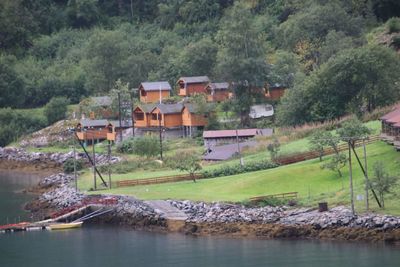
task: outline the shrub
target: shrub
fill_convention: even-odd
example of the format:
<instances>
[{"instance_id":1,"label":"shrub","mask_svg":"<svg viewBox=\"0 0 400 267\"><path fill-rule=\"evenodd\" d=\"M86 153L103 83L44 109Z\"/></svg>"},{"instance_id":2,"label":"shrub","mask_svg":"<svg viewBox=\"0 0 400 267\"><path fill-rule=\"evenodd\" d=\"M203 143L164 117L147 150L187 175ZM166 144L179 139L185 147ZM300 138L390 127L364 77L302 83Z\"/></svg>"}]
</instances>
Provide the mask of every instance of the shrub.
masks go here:
<instances>
[{"instance_id":1,"label":"shrub","mask_svg":"<svg viewBox=\"0 0 400 267\"><path fill-rule=\"evenodd\" d=\"M53 97L46 105L44 111L44 113L46 117L49 124L51 124L55 123L55 122L65 118L69 102L69 100L65 97Z\"/></svg>"},{"instance_id":2,"label":"shrub","mask_svg":"<svg viewBox=\"0 0 400 267\"><path fill-rule=\"evenodd\" d=\"M396 49L400 49L400 36L397 36L393 37L391 45Z\"/></svg>"},{"instance_id":3,"label":"shrub","mask_svg":"<svg viewBox=\"0 0 400 267\"><path fill-rule=\"evenodd\" d=\"M70 158L68 160L67 159L63 165L63 169L65 173L73 173L74 171L74 159ZM82 160L76 160L76 170L78 171L83 169L84 164Z\"/></svg>"},{"instance_id":4,"label":"shrub","mask_svg":"<svg viewBox=\"0 0 400 267\"><path fill-rule=\"evenodd\" d=\"M387 21L388 32L390 33L393 33L400 32L400 18L392 18Z\"/></svg>"},{"instance_id":5,"label":"shrub","mask_svg":"<svg viewBox=\"0 0 400 267\"><path fill-rule=\"evenodd\" d=\"M145 156L148 158L154 156L155 156L159 153L160 149L159 144L159 139L155 137L149 136L143 136L145 137L141 137L131 138L124 141L117 146L117 151L121 153L131 154L135 154L141 156ZM165 147L164 150L166 150Z\"/></svg>"},{"instance_id":6,"label":"shrub","mask_svg":"<svg viewBox=\"0 0 400 267\"><path fill-rule=\"evenodd\" d=\"M231 166L224 166L220 168L212 170L204 171L202 173L205 178L209 178L225 176L233 175L243 173L274 168L278 166L278 164L266 161L262 161L258 162L255 162L249 163L243 166L239 164Z\"/></svg>"},{"instance_id":7,"label":"shrub","mask_svg":"<svg viewBox=\"0 0 400 267\"><path fill-rule=\"evenodd\" d=\"M129 138L118 144L116 148L117 152L125 154L133 154L134 152L134 140L133 138Z\"/></svg>"}]
</instances>

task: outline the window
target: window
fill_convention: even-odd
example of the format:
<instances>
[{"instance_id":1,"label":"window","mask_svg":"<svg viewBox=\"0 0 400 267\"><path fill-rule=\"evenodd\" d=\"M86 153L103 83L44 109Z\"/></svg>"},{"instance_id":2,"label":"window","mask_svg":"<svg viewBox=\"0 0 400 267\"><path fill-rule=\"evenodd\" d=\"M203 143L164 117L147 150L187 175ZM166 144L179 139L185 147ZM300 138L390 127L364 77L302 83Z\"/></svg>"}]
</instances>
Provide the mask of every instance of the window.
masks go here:
<instances>
[{"instance_id":1,"label":"window","mask_svg":"<svg viewBox=\"0 0 400 267\"><path fill-rule=\"evenodd\" d=\"M144 120L144 113L140 112L134 114L135 116L135 120L141 121Z\"/></svg>"},{"instance_id":2,"label":"window","mask_svg":"<svg viewBox=\"0 0 400 267\"><path fill-rule=\"evenodd\" d=\"M147 95L146 91L142 89L141 91L140 89L141 96L145 97Z\"/></svg>"},{"instance_id":3,"label":"window","mask_svg":"<svg viewBox=\"0 0 400 267\"><path fill-rule=\"evenodd\" d=\"M158 120L158 114L152 114L152 120Z\"/></svg>"}]
</instances>

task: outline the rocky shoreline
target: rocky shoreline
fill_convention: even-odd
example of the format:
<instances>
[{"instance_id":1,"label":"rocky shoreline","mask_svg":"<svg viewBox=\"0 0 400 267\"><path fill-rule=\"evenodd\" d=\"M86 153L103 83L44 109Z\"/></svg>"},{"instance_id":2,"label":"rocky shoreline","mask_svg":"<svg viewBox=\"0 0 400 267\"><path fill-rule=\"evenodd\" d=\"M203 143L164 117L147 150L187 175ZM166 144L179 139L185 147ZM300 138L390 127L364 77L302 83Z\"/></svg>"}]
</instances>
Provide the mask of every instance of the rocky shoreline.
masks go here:
<instances>
[{"instance_id":1,"label":"rocky shoreline","mask_svg":"<svg viewBox=\"0 0 400 267\"><path fill-rule=\"evenodd\" d=\"M168 200L171 205L184 212L188 216L179 231L183 233L196 236L209 235L217 235L233 237L270 238L292 238L315 239L352 240L375 242L377 241L400 242L400 217L370 213L353 216L349 208L342 206L332 208L325 212L319 212L315 209L305 208L295 208L283 206L279 207L245 207L241 205L222 203L212 203ZM113 211L99 218L93 219L91 223L103 223L128 226L147 230L168 231L168 221L160 211L155 210L142 201L132 197L115 195L86 195L75 191L70 185L73 180L72 176L61 173L45 177L38 186L46 191L26 207L34 213L40 213L43 218L54 212L83 203L89 199L113 199L117 202L111 206Z\"/></svg>"},{"instance_id":2,"label":"rocky shoreline","mask_svg":"<svg viewBox=\"0 0 400 267\"><path fill-rule=\"evenodd\" d=\"M64 163L69 159L73 159L73 152L63 153L58 152L56 153L32 152L29 152L22 148L9 147L3 148L0 147L0 161L13 162L18 162L36 164L42 164L40 163L49 164L52 166L60 166ZM96 154L96 163L99 165L108 164L108 156L103 154ZM83 153L76 153L77 160L83 160L86 162L88 162L87 156ZM110 161L111 165L120 161L121 161L121 158L113 156Z\"/></svg>"}]
</instances>

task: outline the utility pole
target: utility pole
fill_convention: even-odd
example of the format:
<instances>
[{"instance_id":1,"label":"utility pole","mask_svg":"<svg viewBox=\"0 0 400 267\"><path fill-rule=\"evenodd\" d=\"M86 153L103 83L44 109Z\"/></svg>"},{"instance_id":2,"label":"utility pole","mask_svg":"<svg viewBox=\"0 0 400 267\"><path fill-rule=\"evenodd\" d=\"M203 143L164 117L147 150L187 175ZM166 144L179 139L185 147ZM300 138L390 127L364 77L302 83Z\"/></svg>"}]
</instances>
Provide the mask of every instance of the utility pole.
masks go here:
<instances>
[{"instance_id":1,"label":"utility pole","mask_svg":"<svg viewBox=\"0 0 400 267\"><path fill-rule=\"evenodd\" d=\"M109 186L110 190L112 188L111 181L111 141L108 141L108 170L109 182Z\"/></svg>"},{"instance_id":2,"label":"utility pole","mask_svg":"<svg viewBox=\"0 0 400 267\"><path fill-rule=\"evenodd\" d=\"M121 113L122 113L121 111L121 107L120 92L117 93L118 97L118 103L119 113L118 111L119 115L118 113L119 125L120 130L119 132L120 139L121 143L123 139L122 132L122 128Z\"/></svg>"},{"instance_id":3,"label":"utility pole","mask_svg":"<svg viewBox=\"0 0 400 267\"><path fill-rule=\"evenodd\" d=\"M353 182L352 171L351 151L351 140L348 141L349 155L349 171L350 185L350 189L351 207L353 217L355 215L354 200Z\"/></svg>"},{"instance_id":4,"label":"utility pole","mask_svg":"<svg viewBox=\"0 0 400 267\"><path fill-rule=\"evenodd\" d=\"M366 150L365 139L363 139L363 146L364 160L365 178L365 199L366 209L368 212L369 208L369 191L368 193L369 187L368 171L367 166L367 157Z\"/></svg>"},{"instance_id":5,"label":"utility pole","mask_svg":"<svg viewBox=\"0 0 400 267\"><path fill-rule=\"evenodd\" d=\"M135 137L135 129L134 124L135 126L134 113L134 107L133 94L133 90L130 95L131 95L131 113L132 129L132 137Z\"/></svg>"},{"instance_id":6,"label":"utility pole","mask_svg":"<svg viewBox=\"0 0 400 267\"><path fill-rule=\"evenodd\" d=\"M240 164L242 168L243 166L243 161L241 155L240 149L239 138L238 134L238 130L236 127L236 134L237 150L240 160Z\"/></svg>"},{"instance_id":7,"label":"utility pole","mask_svg":"<svg viewBox=\"0 0 400 267\"><path fill-rule=\"evenodd\" d=\"M161 119L161 113L158 113L159 127L159 133L160 149L160 158L162 162L163 160L163 154L162 139L162 134Z\"/></svg>"},{"instance_id":8,"label":"utility pole","mask_svg":"<svg viewBox=\"0 0 400 267\"><path fill-rule=\"evenodd\" d=\"M75 190L78 191L77 173L76 162L76 154L75 141L74 139L73 150L74 166L74 176L75 186Z\"/></svg>"},{"instance_id":9,"label":"utility pole","mask_svg":"<svg viewBox=\"0 0 400 267\"><path fill-rule=\"evenodd\" d=\"M93 168L94 186L94 190L97 190L96 175L96 165L95 152L94 135L92 137L92 144L93 160Z\"/></svg>"}]
</instances>

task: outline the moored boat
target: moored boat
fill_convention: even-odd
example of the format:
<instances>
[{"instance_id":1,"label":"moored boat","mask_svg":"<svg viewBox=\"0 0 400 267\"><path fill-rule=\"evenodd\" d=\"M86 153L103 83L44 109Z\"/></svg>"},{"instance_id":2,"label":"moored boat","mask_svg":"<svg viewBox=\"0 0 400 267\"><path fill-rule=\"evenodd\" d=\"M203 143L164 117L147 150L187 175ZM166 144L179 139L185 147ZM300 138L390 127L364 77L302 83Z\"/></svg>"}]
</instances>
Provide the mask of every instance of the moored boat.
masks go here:
<instances>
[{"instance_id":1,"label":"moored boat","mask_svg":"<svg viewBox=\"0 0 400 267\"><path fill-rule=\"evenodd\" d=\"M48 227L49 229L54 230L60 230L67 229L78 228L82 226L83 222L72 222L70 223L58 223L50 224Z\"/></svg>"}]
</instances>

